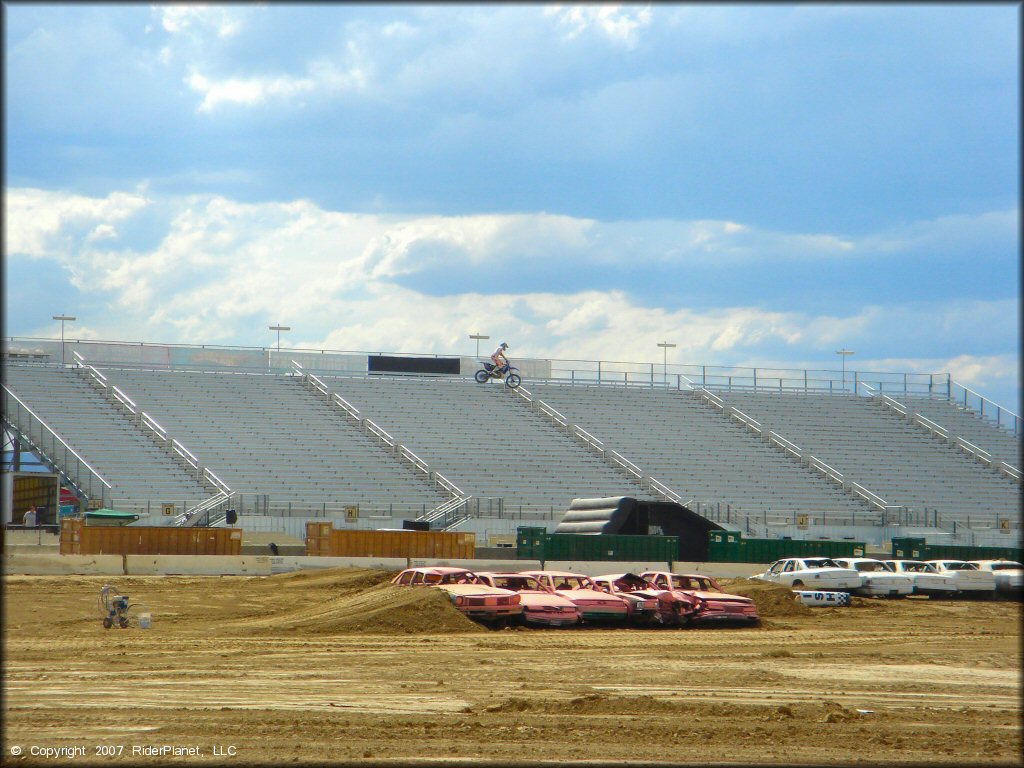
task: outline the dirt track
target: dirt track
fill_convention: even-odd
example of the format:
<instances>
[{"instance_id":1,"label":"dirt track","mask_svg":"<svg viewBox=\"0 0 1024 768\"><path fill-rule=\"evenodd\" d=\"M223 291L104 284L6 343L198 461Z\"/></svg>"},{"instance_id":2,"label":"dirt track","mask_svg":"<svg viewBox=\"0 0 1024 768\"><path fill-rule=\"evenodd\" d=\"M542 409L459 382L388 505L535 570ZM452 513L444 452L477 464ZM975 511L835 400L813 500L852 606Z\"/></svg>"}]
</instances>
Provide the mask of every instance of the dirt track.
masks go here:
<instances>
[{"instance_id":1,"label":"dirt track","mask_svg":"<svg viewBox=\"0 0 1024 768\"><path fill-rule=\"evenodd\" d=\"M805 609L776 587L735 580L726 585L756 597L764 619L761 628L689 630L486 630L460 616L439 592L390 588L383 572L341 569L263 577L4 577L4 764L204 764L373 763L475 758L490 764L539 761L793 763L1021 764L1020 603L855 600L850 608ZM149 630L103 630L95 603L104 582L148 604L154 619ZM203 756L132 754L132 747L197 747ZM85 757L32 757L31 748L85 747ZM114 756L97 756L100 746L114 750Z\"/></svg>"}]
</instances>

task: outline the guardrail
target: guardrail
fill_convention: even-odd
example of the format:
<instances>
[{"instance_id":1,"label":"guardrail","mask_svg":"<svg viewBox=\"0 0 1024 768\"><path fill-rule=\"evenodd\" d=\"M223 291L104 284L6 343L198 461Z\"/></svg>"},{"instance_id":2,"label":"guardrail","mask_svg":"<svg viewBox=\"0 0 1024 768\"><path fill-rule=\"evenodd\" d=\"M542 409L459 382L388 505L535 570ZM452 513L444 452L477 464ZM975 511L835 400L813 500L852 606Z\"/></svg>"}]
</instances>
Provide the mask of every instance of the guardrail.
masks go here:
<instances>
[{"instance_id":1,"label":"guardrail","mask_svg":"<svg viewBox=\"0 0 1024 768\"><path fill-rule=\"evenodd\" d=\"M98 498L105 504L112 486L74 449L54 430L10 389L3 383L4 402L3 415L4 424L24 442L46 463L54 469L61 477L81 498L90 499Z\"/></svg>"}]
</instances>

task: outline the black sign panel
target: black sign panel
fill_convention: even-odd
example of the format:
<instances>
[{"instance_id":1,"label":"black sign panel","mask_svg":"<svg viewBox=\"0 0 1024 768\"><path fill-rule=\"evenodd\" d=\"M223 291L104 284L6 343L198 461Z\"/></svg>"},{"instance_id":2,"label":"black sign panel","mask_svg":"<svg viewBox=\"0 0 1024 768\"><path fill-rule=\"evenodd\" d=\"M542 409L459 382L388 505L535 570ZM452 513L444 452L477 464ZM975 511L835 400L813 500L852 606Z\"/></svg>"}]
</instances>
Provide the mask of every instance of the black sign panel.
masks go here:
<instances>
[{"instance_id":1,"label":"black sign panel","mask_svg":"<svg viewBox=\"0 0 1024 768\"><path fill-rule=\"evenodd\" d=\"M443 374L460 374L460 358L431 358L391 356L378 355L376 356L368 356L368 372L373 373Z\"/></svg>"}]
</instances>

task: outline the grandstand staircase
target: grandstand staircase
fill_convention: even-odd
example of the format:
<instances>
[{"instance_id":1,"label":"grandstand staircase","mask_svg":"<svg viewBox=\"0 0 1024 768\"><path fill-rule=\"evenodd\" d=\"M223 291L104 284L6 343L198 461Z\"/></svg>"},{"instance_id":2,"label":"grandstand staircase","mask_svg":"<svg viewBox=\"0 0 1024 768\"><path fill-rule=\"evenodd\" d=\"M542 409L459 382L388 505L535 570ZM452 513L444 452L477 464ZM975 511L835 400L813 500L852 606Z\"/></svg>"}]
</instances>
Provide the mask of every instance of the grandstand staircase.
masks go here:
<instances>
[{"instance_id":1,"label":"grandstand staircase","mask_svg":"<svg viewBox=\"0 0 1024 768\"><path fill-rule=\"evenodd\" d=\"M76 370L109 401L117 407L119 412L136 428L182 466L201 485L214 491L213 495L189 509L184 510L173 520L173 525L190 527L215 525L224 521L226 516L226 506L235 495L231 488L211 470L200 463L199 459L182 443L169 434L160 424L147 413L141 410L131 398L96 368L88 363L80 353L75 351L73 355Z\"/></svg>"},{"instance_id":2,"label":"grandstand staircase","mask_svg":"<svg viewBox=\"0 0 1024 768\"><path fill-rule=\"evenodd\" d=\"M704 404L720 412L730 423L737 424L757 435L769 445L789 459L795 461L840 488L855 501L880 514L883 524L895 516L897 520L904 507L890 503L861 484L850 480L837 470L774 430L762 424L706 388L693 386L690 391Z\"/></svg>"},{"instance_id":3,"label":"grandstand staircase","mask_svg":"<svg viewBox=\"0 0 1024 768\"><path fill-rule=\"evenodd\" d=\"M861 381L860 386L864 388L873 402L887 409L913 426L923 430L937 439L968 456L976 462L998 474L1009 478L1019 485L1022 481L1021 470L1015 466L995 458L991 452L979 447L960 435L952 434L950 430L904 404L884 394L878 392Z\"/></svg>"},{"instance_id":4,"label":"grandstand staircase","mask_svg":"<svg viewBox=\"0 0 1024 768\"><path fill-rule=\"evenodd\" d=\"M360 430L373 437L384 450L402 461L408 462L422 479L449 495L449 500L416 518L416 522L425 522L433 528L448 530L455 528L469 518L468 503L472 497L466 494L443 474L432 469L429 464L372 420L362 415L356 407L337 393L333 393L322 379L306 371L302 365L292 359L291 364L294 377L316 395L325 398L328 403L336 407L340 414L356 424Z\"/></svg>"},{"instance_id":5,"label":"grandstand staircase","mask_svg":"<svg viewBox=\"0 0 1024 768\"><path fill-rule=\"evenodd\" d=\"M655 478L644 472L642 468L618 452L607 447L604 442L576 423L572 422L550 405L520 386L515 388L505 387L506 391L536 414L542 415L572 438L603 459L611 467L621 474L629 484L639 486L640 491L648 491L666 500L686 506L694 500L686 501L677 493Z\"/></svg>"}]
</instances>

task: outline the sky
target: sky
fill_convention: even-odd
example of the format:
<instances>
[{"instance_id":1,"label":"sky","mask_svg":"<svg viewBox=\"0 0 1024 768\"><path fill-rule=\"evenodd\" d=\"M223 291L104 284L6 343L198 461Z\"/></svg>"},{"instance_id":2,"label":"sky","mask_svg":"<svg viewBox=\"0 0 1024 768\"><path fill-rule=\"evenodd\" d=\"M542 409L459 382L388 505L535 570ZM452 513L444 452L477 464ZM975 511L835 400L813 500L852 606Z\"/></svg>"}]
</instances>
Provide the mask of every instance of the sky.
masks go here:
<instances>
[{"instance_id":1,"label":"sky","mask_svg":"<svg viewBox=\"0 0 1024 768\"><path fill-rule=\"evenodd\" d=\"M590 5L500 4L271 4L189 5L4 3L4 320L6 336L60 338L55 314L71 314L67 338L262 346L277 344L269 325L285 324L281 347L472 355L472 332L510 343L510 357L663 362L662 341L674 343L668 363L840 369L839 349L852 350L846 370L943 373L1020 414L1020 6L1016 4Z\"/></svg>"}]
</instances>

